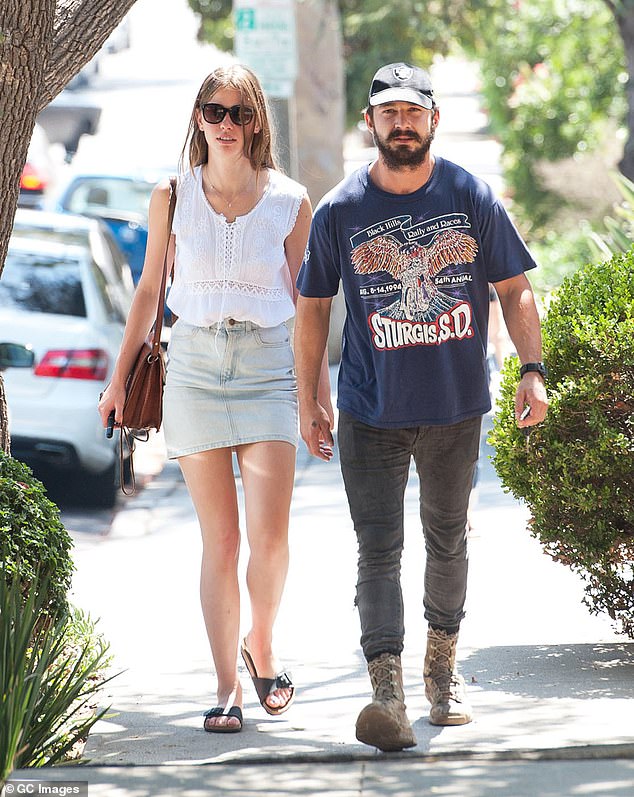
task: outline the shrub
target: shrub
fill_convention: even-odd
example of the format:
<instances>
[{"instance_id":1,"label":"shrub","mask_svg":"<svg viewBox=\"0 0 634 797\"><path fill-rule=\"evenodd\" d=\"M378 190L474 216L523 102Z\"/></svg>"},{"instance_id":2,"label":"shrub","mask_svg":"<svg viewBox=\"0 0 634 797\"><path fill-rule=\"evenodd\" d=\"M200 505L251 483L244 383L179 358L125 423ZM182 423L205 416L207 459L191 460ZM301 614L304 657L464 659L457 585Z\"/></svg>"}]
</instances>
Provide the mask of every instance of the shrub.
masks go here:
<instances>
[{"instance_id":1,"label":"shrub","mask_svg":"<svg viewBox=\"0 0 634 797\"><path fill-rule=\"evenodd\" d=\"M632 250L603 263L582 267L562 284L550 305L543 324L544 354L549 370L548 387L551 404L545 422L532 430L528 445L514 422L513 403L520 372L516 358L507 360L503 370L500 403L490 440L495 449L494 464L505 489L526 502L532 514L530 529L550 556L575 570L585 582L585 602L593 613L607 612L619 630L634 638L634 254Z\"/></svg>"},{"instance_id":2,"label":"shrub","mask_svg":"<svg viewBox=\"0 0 634 797\"><path fill-rule=\"evenodd\" d=\"M72 546L72 540L61 522L58 509L46 496L44 487L34 476L27 466L0 451L0 547L6 554L5 568L10 575L17 572L25 594L37 574L47 573L46 598L41 605L54 616L67 608L67 593L70 587L73 567L70 551Z\"/></svg>"},{"instance_id":3,"label":"shrub","mask_svg":"<svg viewBox=\"0 0 634 797\"><path fill-rule=\"evenodd\" d=\"M105 713L105 709L97 713L90 703L94 694L105 681L103 671L107 663L108 645L94 633L94 625L82 617L76 618L65 609L47 624L40 623L41 613L47 606L48 585L45 571L38 572L25 596L20 581L4 567L0 567L0 787L14 768L49 765L65 760L78 741L85 739L92 725Z\"/></svg>"}]
</instances>

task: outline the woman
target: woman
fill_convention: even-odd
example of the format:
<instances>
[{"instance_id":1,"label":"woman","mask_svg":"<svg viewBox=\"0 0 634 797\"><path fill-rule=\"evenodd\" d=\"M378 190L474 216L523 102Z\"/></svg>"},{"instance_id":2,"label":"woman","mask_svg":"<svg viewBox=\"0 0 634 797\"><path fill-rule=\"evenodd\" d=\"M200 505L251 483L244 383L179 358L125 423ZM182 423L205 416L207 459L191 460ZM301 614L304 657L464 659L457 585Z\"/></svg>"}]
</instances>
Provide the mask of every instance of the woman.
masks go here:
<instances>
[{"instance_id":1,"label":"woman","mask_svg":"<svg viewBox=\"0 0 634 797\"><path fill-rule=\"evenodd\" d=\"M168 304L178 319L172 328L164 400L163 424L168 456L178 460L199 519L202 534L201 603L217 676L217 705L205 714L204 727L207 732L237 732L241 730L243 697L236 664L240 633L240 598L237 567L240 542L237 493L231 453L235 451L244 489L247 540L250 551L246 577L253 624L241 643L241 652L264 710L276 716L289 708L295 692L288 673L279 673L272 651L272 633L288 569L288 526L298 432L294 363L285 322L294 315L295 280L304 255L312 211L304 188L277 171L272 151L272 134L265 98L256 76L241 64L217 68L203 82L195 102L182 155L172 236L175 244L175 271ZM154 317L167 237L168 181L156 187L150 200L148 249L113 377L98 406L104 423L113 407L119 424L125 396L125 378ZM330 402L326 362L319 394Z\"/></svg>"}]
</instances>

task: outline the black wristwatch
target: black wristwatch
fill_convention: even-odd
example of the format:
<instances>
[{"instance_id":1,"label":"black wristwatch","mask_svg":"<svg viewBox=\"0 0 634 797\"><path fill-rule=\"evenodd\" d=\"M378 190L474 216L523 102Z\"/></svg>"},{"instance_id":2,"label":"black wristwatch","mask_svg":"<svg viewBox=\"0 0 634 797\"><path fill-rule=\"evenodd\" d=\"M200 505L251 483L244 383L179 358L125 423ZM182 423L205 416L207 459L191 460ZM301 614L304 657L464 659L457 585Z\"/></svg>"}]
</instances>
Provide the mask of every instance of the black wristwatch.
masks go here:
<instances>
[{"instance_id":1,"label":"black wristwatch","mask_svg":"<svg viewBox=\"0 0 634 797\"><path fill-rule=\"evenodd\" d=\"M543 362L529 362L523 364L520 368L520 377L522 377L528 372L536 372L540 374L545 380L547 376L547 368Z\"/></svg>"}]
</instances>

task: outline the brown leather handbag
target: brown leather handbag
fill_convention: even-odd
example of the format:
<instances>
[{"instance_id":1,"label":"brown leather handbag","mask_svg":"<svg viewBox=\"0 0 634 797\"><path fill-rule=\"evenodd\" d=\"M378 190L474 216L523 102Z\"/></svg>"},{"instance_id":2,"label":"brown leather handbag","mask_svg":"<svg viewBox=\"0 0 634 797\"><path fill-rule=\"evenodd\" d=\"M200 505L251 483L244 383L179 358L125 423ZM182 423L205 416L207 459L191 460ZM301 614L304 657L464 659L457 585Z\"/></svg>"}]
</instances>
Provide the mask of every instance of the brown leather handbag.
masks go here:
<instances>
[{"instance_id":1,"label":"brown leather handbag","mask_svg":"<svg viewBox=\"0 0 634 797\"><path fill-rule=\"evenodd\" d=\"M170 192L168 216L168 234L163 266L162 278L158 298L156 315L151 339L145 340L140 349L126 381L126 396L122 415L120 445L120 482L122 491L127 495L133 494L136 486L134 473L133 456L136 440L147 441L150 430L159 430L162 422L163 396L165 377L165 360L160 339L164 313L168 269L168 256L172 225L176 202L176 178L170 178ZM130 453L131 490L126 489L124 474L124 441Z\"/></svg>"}]
</instances>

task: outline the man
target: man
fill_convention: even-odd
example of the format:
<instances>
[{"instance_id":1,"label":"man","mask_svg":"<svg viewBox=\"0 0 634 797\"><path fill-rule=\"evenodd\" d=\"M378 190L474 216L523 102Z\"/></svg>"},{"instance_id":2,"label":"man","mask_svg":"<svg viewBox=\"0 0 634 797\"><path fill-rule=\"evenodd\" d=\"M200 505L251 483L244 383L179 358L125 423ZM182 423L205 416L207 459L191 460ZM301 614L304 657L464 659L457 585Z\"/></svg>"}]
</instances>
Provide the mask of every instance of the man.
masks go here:
<instances>
[{"instance_id":1,"label":"man","mask_svg":"<svg viewBox=\"0 0 634 797\"><path fill-rule=\"evenodd\" d=\"M424 614L428 627L424 674L425 693L431 704L430 721L437 725L460 725L473 718L455 662L459 626L464 615L467 575L466 520L483 414L490 409L486 360L489 281L495 285L510 335L523 367L514 407L520 428L542 422L547 409L539 320L531 287L524 273L536 265L503 208L485 183L429 151L440 116L428 73L414 66L399 62L379 68L371 84L365 120L378 148L377 160L355 172L324 197L315 213L306 258L298 279L299 296L295 338L301 433L312 455L326 460L331 457L333 441L328 414L317 393L321 360L326 343L331 301L342 282L347 308L338 385L338 437L343 478L359 547L357 598L362 632L361 641L373 689L373 700L357 717L357 739L387 752L417 744L405 710L400 657L404 638L400 564L403 542L403 500L410 462L414 457L420 482L420 511L426 546Z\"/></svg>"}]
</instances>

